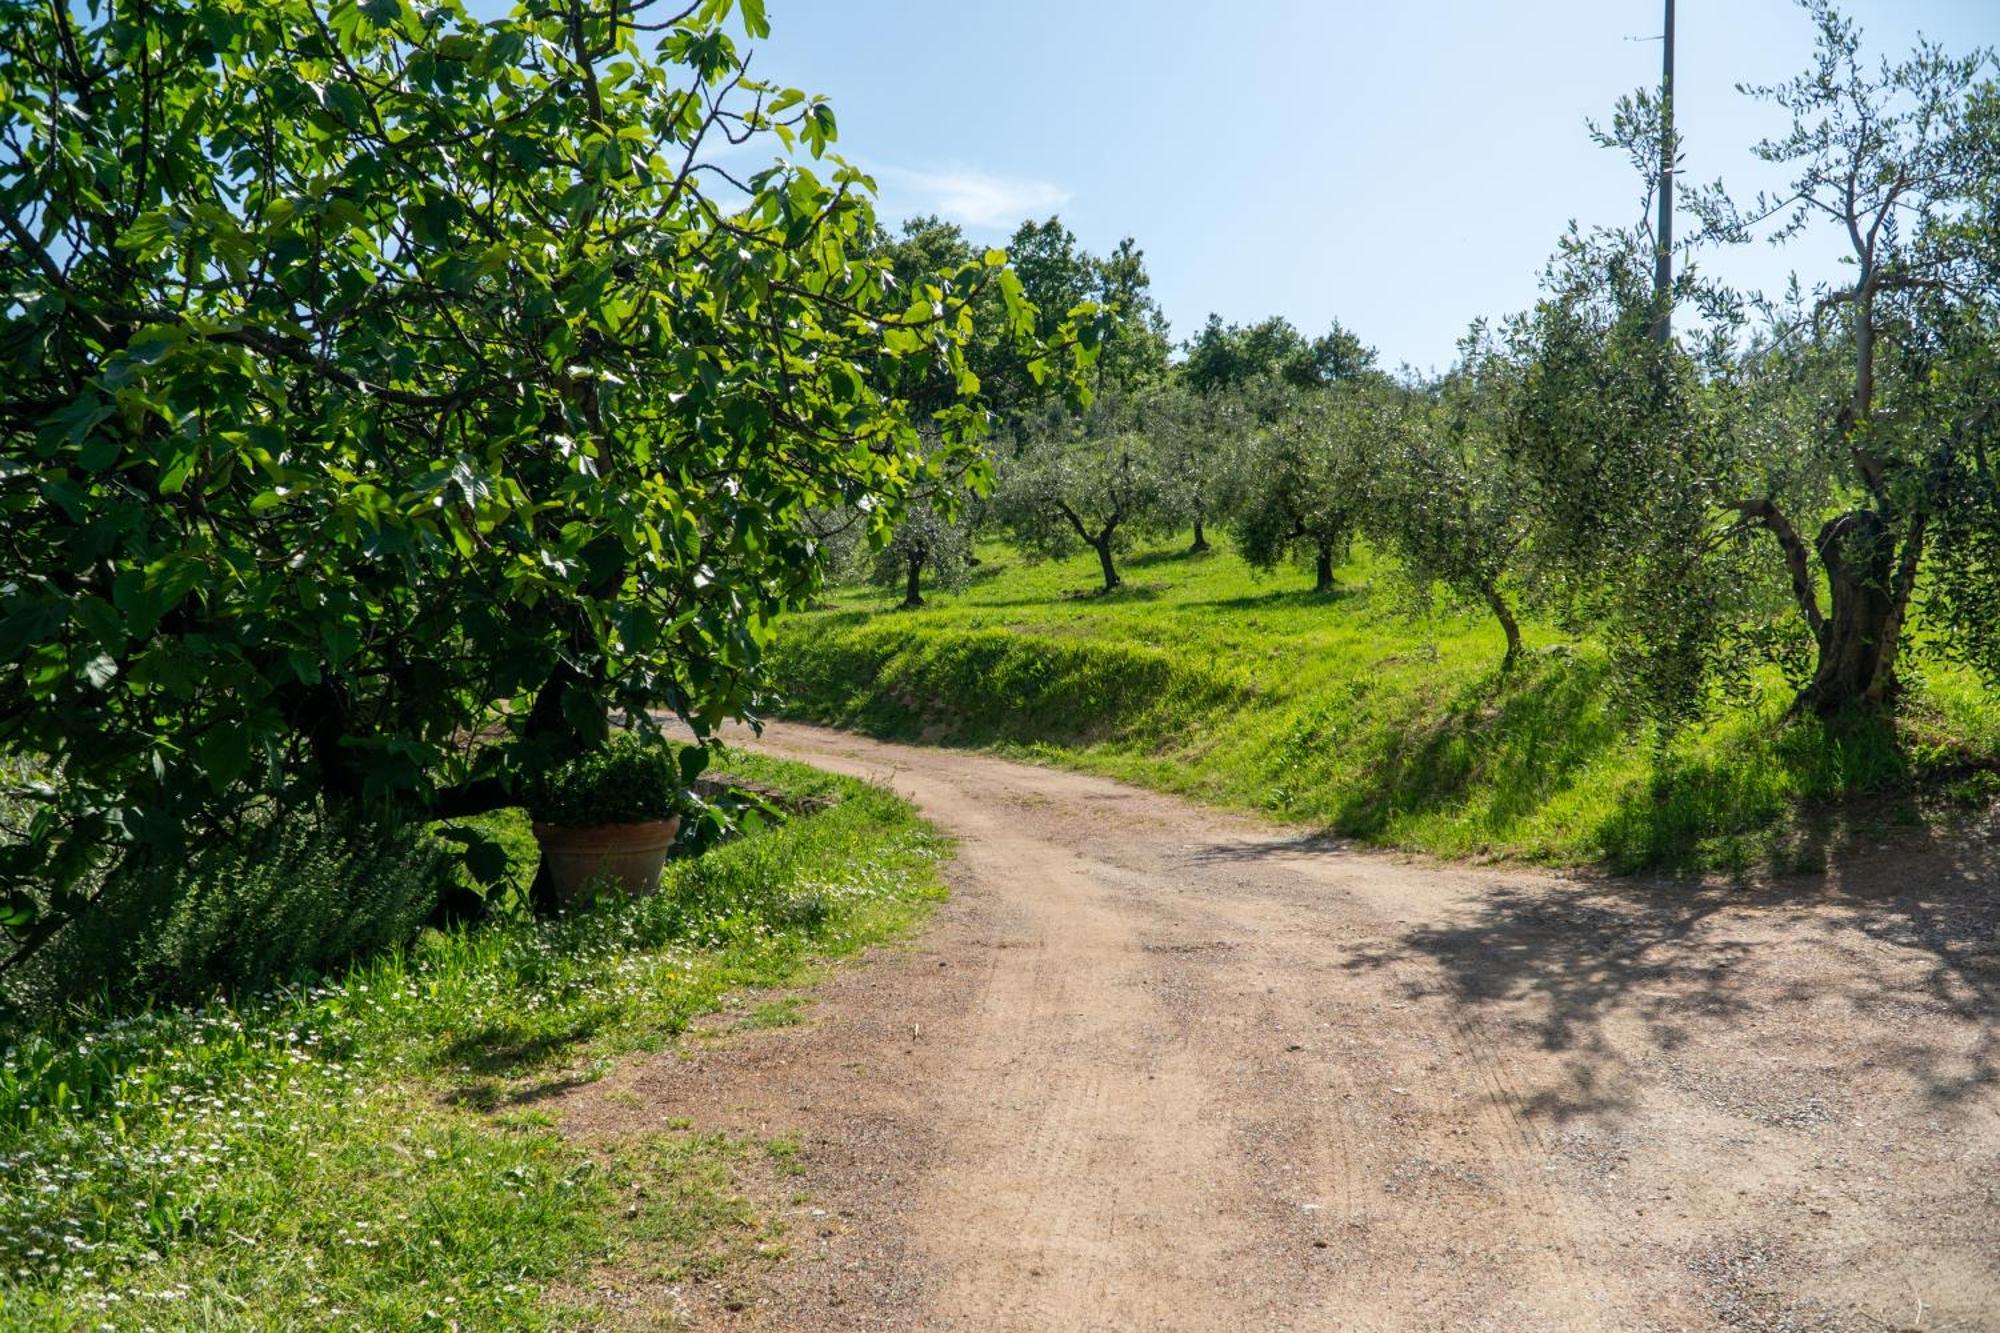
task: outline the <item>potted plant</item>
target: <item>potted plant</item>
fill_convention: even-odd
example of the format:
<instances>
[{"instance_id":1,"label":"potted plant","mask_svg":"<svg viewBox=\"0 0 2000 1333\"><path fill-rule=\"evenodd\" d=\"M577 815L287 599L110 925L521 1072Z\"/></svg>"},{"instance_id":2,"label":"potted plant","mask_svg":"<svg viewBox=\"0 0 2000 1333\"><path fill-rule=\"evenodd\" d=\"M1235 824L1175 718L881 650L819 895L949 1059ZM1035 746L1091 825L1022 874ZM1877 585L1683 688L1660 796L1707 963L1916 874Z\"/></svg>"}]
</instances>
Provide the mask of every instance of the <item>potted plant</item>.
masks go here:
<instances>
[{"instance_id":1,"label":"potted plant","mask_svg":"<svg viewBox=\"0 0 2000 1333\"><path fill-rule=\"evenodd\" d=\"M656 892L664 859L674 842L681 823L682 797L677 758L666 742L625 733L605 745L550 769L529 786L528 810L555 902L565 907L579 901L594 882L607 881L632 897Z\"/></svg>"}]
</instances>

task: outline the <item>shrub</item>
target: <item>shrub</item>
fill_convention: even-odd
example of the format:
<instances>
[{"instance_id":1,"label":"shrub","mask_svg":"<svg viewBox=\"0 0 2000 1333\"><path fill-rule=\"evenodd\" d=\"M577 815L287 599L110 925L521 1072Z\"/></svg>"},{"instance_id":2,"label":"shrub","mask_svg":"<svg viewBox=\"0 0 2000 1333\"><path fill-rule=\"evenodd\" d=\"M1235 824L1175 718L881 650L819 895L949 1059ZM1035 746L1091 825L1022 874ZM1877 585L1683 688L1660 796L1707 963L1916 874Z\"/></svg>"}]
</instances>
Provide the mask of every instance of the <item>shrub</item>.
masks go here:
<instances>
[{"instance_id":1,"label":"shrub","mask_svg":"<svg viewBox=\"0 0 2000 1333\"><path fill-rule=\"evenodd\" d=\"M663 820L685 810L680 763L675 752L662 742L624 733L604 746L553 768L532 784L528 796L529 813L539 822L575 827Z\"/></svg>"},{"instance_id":2,"label":"shrub","mask_svg":"<svg viewBox=\"0 0 2000 1333\"><path fill-rule=\"evenodd\" d=\"M181 862L112 874L95 899L8 988L4 1005L18 1012L46 1012L67 1003L199 1002L219 992L250 990L319 975L366 955L411 942L422 927L454 865L455 852L420 829L387 827L333 816L311 807L253 826L241 837L212 842Z\"/></svg>"}]
</instances>

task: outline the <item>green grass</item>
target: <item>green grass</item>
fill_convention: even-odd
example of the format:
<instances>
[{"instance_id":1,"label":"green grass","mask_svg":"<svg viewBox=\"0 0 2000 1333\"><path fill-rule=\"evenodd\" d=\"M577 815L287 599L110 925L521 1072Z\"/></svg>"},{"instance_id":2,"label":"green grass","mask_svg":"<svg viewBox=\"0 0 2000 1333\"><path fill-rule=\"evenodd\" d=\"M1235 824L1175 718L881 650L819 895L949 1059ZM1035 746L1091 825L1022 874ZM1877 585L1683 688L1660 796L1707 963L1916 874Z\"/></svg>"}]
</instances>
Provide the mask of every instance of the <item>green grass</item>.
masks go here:
<instances>
[{"instance_id":1,"label":"green grass","mask_svg":"<svg viewBox=\"0 0 2000 1333\"><path fill-rule=\"evenodd\" d=\"M1963 672L1931 662L1911 666L1911 696L1897 724L1782 722L1791 692L1772 674L1754 699L1664 743L1615 705L1604 652L1531 624L1525 661L1503 678L1501 632L1483 616L1419 615L1365 551L1341 570L1336 592L1316 596L1296 569L1259 577L1227 551L1191 558L1170 544L1125 561L1126 589L1097 594L1093 556L1037 565L996 544L963 596L934 595L926 610L898 611L893 593L843 586L824 609L788 621L779 633L778 663L788 714L897 737L996 747L1380 843L1456 857L1496 856L1559 864L1674 869L1810 868L1840 839L1931 813L1912 793L1947 791L1969 800L1965 776L2000 757L2000 705Z\"/></svg>"},{"instance_id":2,"label":"green grass","mask_svg":"<svg viewBox=\"0 0 2000 1333\"><path fill-rule=\"evenodd\" d=\"M942 892L933 870L943 847L906 804L883 791L800 767L732 754L729 771L796 792L836 795L833 806L669 866L662 894L554 922L510 921L425 937L407 954L383 957L310 989L185 1010L82 1016L0 1038L0 1328L528 1328L598 1325L588 1306L548 1294L599 1265L624 1262L697 1278L719 1273L742 1235L761 1253L771 1238L729 1182L749 1147L687 1132L595 1150L560 1137L542 1097L600 1074L622 1053L662 1046L737 988L797 985L820 963L907 929Z\"/></svg>"}]
</instances>

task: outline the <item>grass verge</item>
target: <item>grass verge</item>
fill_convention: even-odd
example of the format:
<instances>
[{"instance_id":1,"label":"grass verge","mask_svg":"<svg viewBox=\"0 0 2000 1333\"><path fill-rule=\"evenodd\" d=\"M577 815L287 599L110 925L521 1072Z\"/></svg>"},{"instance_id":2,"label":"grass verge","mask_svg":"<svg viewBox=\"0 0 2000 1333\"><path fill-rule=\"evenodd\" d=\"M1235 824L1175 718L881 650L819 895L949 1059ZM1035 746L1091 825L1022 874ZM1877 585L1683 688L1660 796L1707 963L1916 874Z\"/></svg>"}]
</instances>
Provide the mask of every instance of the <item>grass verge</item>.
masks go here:
<instances>
[{"instance_id":1,"label":"grass verge","mask_svg":"<svg viewBox=\"0 0 2000 1333\"><path fill-rule=\"evenodd\" d=\"M510 921L424 937L417 946L310 988L186 1009L72 1017L8 1036L0 1065L0 1328L537 1328L599 1325L587 1302L548 1294L629 1252L678 1255L667 1271L705 1276L710 1232L752 1228L726 1182L743 1145L689 1133L599 1151L565 1140L539 1104L546 1095L598 1076L618 1054L662 1046L737 987L795 984L818 964L907 930L943 892L934 872L943 846L905 803L881 790L796 765L732 754L730 772L834 804L669 867L662 894L550 922ZM653 1200L644 1210L620 1205L634 1189Z\"/></svg>"},{"instance_id":2,"label":"grass verge","mask_svg":"<svg viewBox=\"0 0 2000 1333\"><path fill-rule=\"evenodd\" d=\"M970 589L916 611L896 610L894 593L842 587L829 607L786 623L776 652L789 715L889 736L993 747L1324 828L1342 835L1454 857L1487 856L1622 870L1812 870L1841 842L1990 801L2000 746L2000 705L1963 671L1933 661L1910 664L1908 702L1896 722L1783 720L1791 691L1773 674L1750 700L1664 742L1615 706L1605 654L1532 625L1525 662L1503 676L1501 633L1483 617L1419 613L1363 551L1324 596L1300 589L1295 571L1259 577L1229 552L1195 557L1169 547L1129 559L1124 590L1094 593L1094 558L1036 564L991 545Z\"/></svg>"}]
</instances>

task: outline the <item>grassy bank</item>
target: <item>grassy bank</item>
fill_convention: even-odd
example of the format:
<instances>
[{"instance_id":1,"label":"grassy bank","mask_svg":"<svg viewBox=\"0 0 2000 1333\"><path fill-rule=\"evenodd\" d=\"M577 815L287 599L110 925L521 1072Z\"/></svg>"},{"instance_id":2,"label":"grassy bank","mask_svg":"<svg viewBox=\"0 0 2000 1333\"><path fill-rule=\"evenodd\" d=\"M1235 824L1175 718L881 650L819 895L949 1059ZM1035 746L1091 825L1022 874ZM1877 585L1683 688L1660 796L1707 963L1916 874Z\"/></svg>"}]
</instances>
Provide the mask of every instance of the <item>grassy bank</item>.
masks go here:
<instances>
[{"instance_id":1,"label":"grassy bank","mask_svg":"<svg viewBox=\"0 0 2000 1333\"><path fill-rule=\"evenodd\" d=\"M896 609L894 594L854 586L835 590L826 609L788 621L779 638L780 675L791 715L886 735L999 747L1377 842L1452 856L1490 855L1622 869L1807 868L1822 859L1829 840L1987 800L2000 743L2000 704L1954 668L1915 663L1909 705L1895 727L1782 722L1790 692L1772 677L1756 699L1666 743L1614 706L1604 653L1530 624L1526 661L1503 678L1501 632L1481 616L1418 615L1364 554L1340 571L1340 588L1325 596L1302 590L1299 570L1258 576L1227 551L1192 557L1171 546L1128 559L1124 590L1095 594L1095 557L1036 565L993 546L969 590L913 612Z\"/></svg>"},{"instance_id":2,"label":"grassy bank","mask_svg":"<svg viewBox=\"0 0 2000 1333\"><path fill-rule=\"evenodd\" d=\"M933 871L942 847L906 804L879 790L800 767L732 755L729 771L835 803L670 867L658 898L604 906L561 922L505 921L442 934L309 989L178 1010L83 1016L0 1039L0 1328L520 1328L602 1326L576 1281L607 1262L642 1279L677 1281L725 1272L731 1254L772 1253L781 1244L732 1187L743 1162L790 1151L679 1132L592 1148L561 1138L542 1096L599 1075L617 1055L666 1043L737 988L797 983L816 965L907 929L942 891Z\"/></svg>"}]
</instances>

